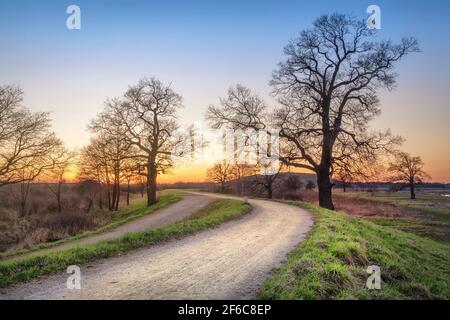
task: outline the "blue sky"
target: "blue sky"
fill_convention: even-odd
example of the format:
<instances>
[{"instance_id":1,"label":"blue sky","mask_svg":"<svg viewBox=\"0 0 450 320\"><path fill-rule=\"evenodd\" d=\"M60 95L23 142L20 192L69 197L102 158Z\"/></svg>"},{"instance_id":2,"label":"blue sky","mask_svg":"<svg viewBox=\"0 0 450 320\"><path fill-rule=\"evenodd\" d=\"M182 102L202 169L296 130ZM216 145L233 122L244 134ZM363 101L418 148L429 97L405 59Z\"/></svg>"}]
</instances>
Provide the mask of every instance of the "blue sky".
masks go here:
<instances>
[{"instance_id":1,"label":"blue sky","mask_svg":"<svg viewBox=\"0 0 450 320\"><path fill-rule=\"evenodd\" d=\"M446 137L450 136L448 125L450 118L449 100L450 48L450 0L409 1L331 1L212 1L76 1L10 1L0 0L0 84L19 84L26 93L25 104L32 110L51 110L55 130L71 147L82 146L90 139L85 127L88 121L100 111L105 98L121 95L130 84L134 84L142 77L155 76L169 83L184 97L185 107L179 118L186 123L202 120L206 107L224 94L230 85L243 83L265 96L270 94L269 82L271 73L281 59L283 46L301 30L310 27L315 18L323 14L338 12L365 18L367 5L374 4L380 5L382 16L382 29L379 33L380 38L400 39L404 35L418 38L422 53L408 57L400 63L397 70L400 75L397 89L393 92L381 94L383 115L373 123L376 128L392 127L393 131L407 137L406 150L423 156L424 160L440 175L449 170L450 150ZM66 29L66 7L71 4L80 5L82 29L70 31ZM450 181L450 171L444 179Z\"/></svg>"}]
</instances>

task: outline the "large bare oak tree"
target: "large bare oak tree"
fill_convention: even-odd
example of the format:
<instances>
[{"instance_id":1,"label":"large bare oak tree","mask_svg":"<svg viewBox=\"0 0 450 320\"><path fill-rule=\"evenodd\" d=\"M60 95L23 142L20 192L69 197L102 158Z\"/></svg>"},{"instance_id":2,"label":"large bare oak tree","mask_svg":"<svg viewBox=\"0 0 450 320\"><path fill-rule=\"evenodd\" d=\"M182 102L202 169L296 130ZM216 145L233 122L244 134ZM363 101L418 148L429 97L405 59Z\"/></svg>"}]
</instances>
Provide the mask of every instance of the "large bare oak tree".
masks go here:
<instances>
[{"instance_id":1,"label":"large bare oak tree","mask_svg":"<svg viewBox=\"0 0 450 320\"><path fill-rule=\"evenodd\" d=\"M177 121L177 110L182 107L182 97L173 90L170 85L165 84L159 80L152 78L150 79L141 79L137 85L131 86L125 94L120 104L114 104L111 109L120 120L125 129L125 136L131 145L135 146L140 150L139 154L134 156L140 158L144 161L145 165L147 181L147 202L149 206L157 201L156 196L157 177L159 173L166 173L173 165L172 155L177 146L182 142L182 138L177 131L179 127Z\"/></svg>"},{"instance_id":2,"label":"large bare oak tree","mask_svg":"<svg viewBox=\"0 0 450 320\"><path fill-rule=\"evenodd\" d=\"M334 209L332 198L332 184L333 166L352 157L356 159L365 153L375 155L377 151L387 150L400 141L398 137L392 136L390 132L371 132L367 124L380 112L377 91L382 88L393 89L395 82L394 64L409 53L418 51L417 41L412 38L404 38L397 44L387 41L374 41L376 31L368 29L365 22L340 14L320 16L314 23L313 28L301 32L299 37L291 41L285 48L286 60L280 63L270 84L279 103L278 107L268 115L266 106L262 100L241 85L229 90L228 99L221 100L221 107L209 107L208 117L213 127L228 125L241 128L262 128L271 127L280 130L281 152L280 160L287 165L310 170L316 173L319 192L319 205L329 209Z\"/></svg>"}]
</instances>

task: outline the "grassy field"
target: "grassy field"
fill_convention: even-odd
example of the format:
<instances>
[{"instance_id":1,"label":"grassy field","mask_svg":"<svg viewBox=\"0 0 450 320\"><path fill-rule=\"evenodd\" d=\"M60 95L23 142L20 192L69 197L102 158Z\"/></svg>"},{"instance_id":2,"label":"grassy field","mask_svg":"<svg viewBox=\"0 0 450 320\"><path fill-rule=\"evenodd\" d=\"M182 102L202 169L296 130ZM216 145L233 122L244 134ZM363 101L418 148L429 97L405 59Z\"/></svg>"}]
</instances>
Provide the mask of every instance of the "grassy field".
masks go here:
<instances>
[{"instance_id":1,"label":"grassy field","mask_svg":"<svg viewBox=\"0 0 450 320\"><path fill-rule=\"evenodd\" d=\"M14 261L6 261L0 262L0 287L5 287L20 281L28 280L39 276L56 272L64 269L69 265L86 263L94 260L118 255L133 249L150 245L191 234L195 232L216 226L224 222L241 216L251 211L251 206L237 200L226 199L215 201L198 212L192 217L181 222L157 229L151 229L144 232L129 233L121 238L99 242L100 243L89 245L81 245L74 248L59 252L55 252Z\"/></svg>"},{"instance_id":2,"label":"grassy field","mask_svg":"<svg viewBox=\"0 0 450 320\"><path fill-rule=\"evenodd\" d=\"M450 244L442 243L389 227L379 225L365 219L323 209L311 204L290 201L289 203L311 210L315 218L315 226L306 240L290 254L287 262L281 268L274 271L273 277L265 282L257 295L257 299L450 299ZM381 269L381 290L368 290L365 285L368 275L365 270L371 265L378 265Z\"/></svg>"},{"instance_id":3,"label":"grassy field","mask_svg":"<svg viewBox=\"0 0 450 320\"><path fill-rule=\"evenodd\" d=\"M111 215L106 224L94 230L81 233L77 235L56 241L41 243L25 249L15 250L11 250L0 254L0 259L6 259L10 257L30 253L42 249L49 248L83 238L115 229L115 228L137 218L154 213L156 210L161 209L177 202L182 199L182 193L176 190L166 190L161 192L157 203L147 207L146 202L146 198L142 198L136 199L131 202L130 206L121 208L120 210Z\"/></svg>"},{"instance_id":4,"label":"grassy field","mask_svg":"<svg viewBox=\"0 0 450 320\"><path fill-rule=\"evenodd\" d=\"M375 223L384 226L389 226L395 229L413 233L439 241L449 243L450 241L450 197L445 196L445 191L434 190L436 191L419 192L415 200L410 200L408 192L401 192L389 193L385 192L371 193L360 193L354 192L345 194L341 193L338 195L348 197L354 200L355 206L359 205L357 200L362 198L372 203L381 211L380 214L366 217ZM382 216L383 213L389 210L396 212L396 217ZM342 210L347 212L346 207Z\"/></svg>"}]
</instances>

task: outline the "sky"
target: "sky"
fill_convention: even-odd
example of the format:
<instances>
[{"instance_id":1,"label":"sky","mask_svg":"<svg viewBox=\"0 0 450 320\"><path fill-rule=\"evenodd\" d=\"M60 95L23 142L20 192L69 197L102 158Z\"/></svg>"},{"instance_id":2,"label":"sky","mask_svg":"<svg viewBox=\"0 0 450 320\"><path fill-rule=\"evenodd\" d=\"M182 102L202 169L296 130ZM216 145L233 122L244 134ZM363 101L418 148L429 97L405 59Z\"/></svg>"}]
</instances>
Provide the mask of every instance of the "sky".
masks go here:
<instances>
[{"instance_id":1,"label":"sky","mask_svg":"<svg viewBox=\"0 0 450 320\"><path fill-rule=\"evenodd\" d=\"M180 123L186 124L203 121L207 106L218 102L230 86L239 83L249 87L269 101L271 89L268 84L272 72L283 58L283 47L302 30L310 27L318 16L336 12L367 18L366 7L375 4L381 8L381 28L379 38L397 40L404 36L415 36L419 41L421 52L407 57L397 65L398 79L396 90L380 92L382 114L371 124L374 129L390 129L406 139L403 150L422 157L426 164L425 168L435 181L450 182L450 88L448 78L450 71L450 0L406 1L397 0L381 1L344 0L286 1L244 0L210 1L103 1L95 0L47 1L0 0L0 84L18 84L25 92L24 105L34 111L50 111L55 132L71 148L79 148L88 143L90 135L86 128L89 120L102 110L105 99L121 95L141 78L154 76L171 85L184 99L184 108L179 114ZM173 176L162 177L161 181L186 180L200 180L204 168L184 168L175 169ZM81 30L66 29L67 8L72 3L81 8Z\"/></svg>"}]
</instances>

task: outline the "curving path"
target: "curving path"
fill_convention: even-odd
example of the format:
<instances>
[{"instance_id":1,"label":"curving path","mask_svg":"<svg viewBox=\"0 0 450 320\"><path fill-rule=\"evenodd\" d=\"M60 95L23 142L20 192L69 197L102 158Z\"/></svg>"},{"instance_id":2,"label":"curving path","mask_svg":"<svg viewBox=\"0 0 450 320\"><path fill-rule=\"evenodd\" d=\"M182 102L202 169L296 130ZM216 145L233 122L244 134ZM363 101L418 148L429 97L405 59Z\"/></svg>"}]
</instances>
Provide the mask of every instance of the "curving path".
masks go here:
<instances>
[{"instance_id":1,"label":"curving path","mask_svg":"<svg viewBox=\"0 0 450 320\"><path fill-rule=\"evenodd\" d=\"M182 239L170 241L165 243L136 250L122 256L101 260L81 267L83 287L79 290L66 290L67 274L63 273L42 278L0 291L0 299L248 299L253 297L262 281L269 276L271 270L285 260L287 254L303 240L313 223L312 217L306 210L280 203L261 200L249 200L254 208L251 213L239 219L225 223L216 228L200 232ZM229 196L193 193L191 194L211 199L218 197L224 198Z\"/></svg>"}]
</instances>

